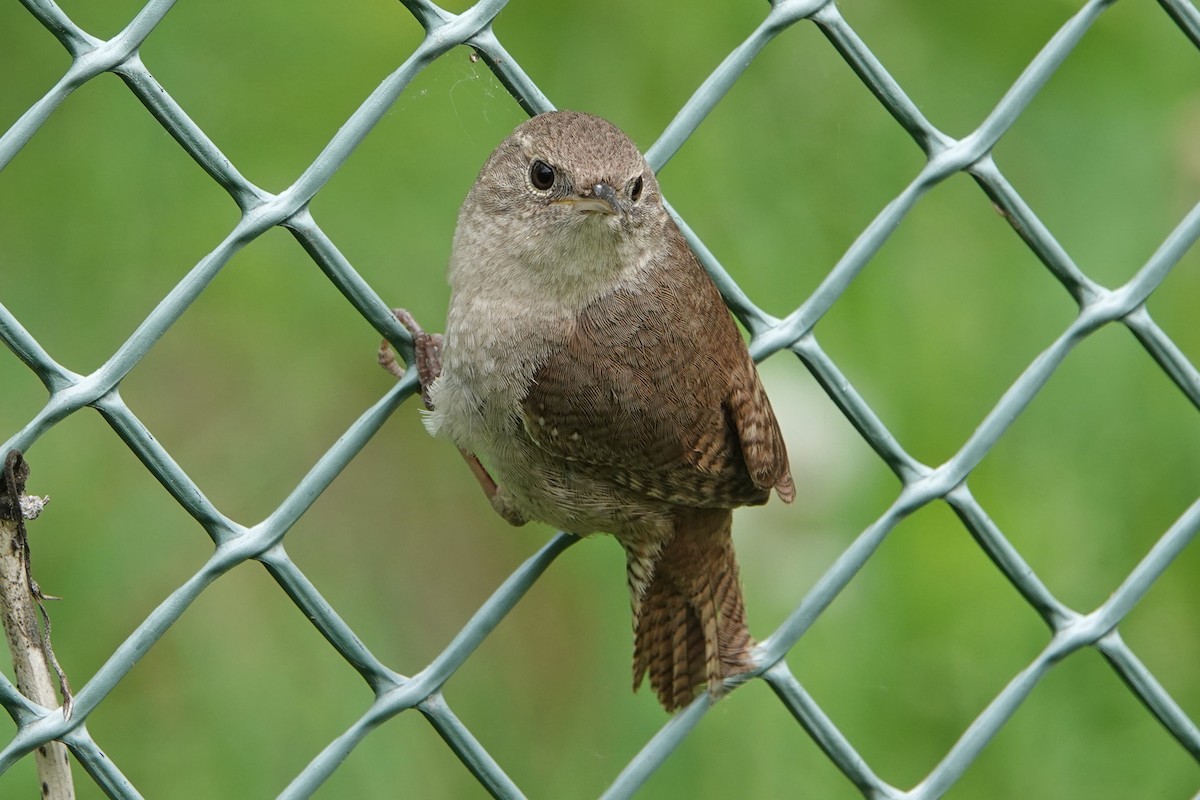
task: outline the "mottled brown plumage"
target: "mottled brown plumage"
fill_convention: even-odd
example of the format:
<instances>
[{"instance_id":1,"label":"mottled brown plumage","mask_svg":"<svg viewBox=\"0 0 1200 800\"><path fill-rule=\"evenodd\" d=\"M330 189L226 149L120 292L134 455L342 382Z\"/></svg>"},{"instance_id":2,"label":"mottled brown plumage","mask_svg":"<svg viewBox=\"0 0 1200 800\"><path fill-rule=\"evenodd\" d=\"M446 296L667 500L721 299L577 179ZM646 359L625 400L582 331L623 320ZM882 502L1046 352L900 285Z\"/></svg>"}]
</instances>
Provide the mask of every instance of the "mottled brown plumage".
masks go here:
<instances>
[{"instance_id":1,"label":"mottled brown plumage","mask_svg":"<svg viewBox=\"0 0 1200 800\"><path fill-rule=\"evenodd\" d=\"M646 676L667 710L689 703L700 684L719 694L724 679L753 666L730 530L734 506L765 503L772 488L787 502L795 493L779 427L743 340L715 288L665 211L654 175L627 137L604 119L569 111L537 116L516 129L487 161L460 214L449 271L453 292L440 365L424 364L428 388L430 431L447 437L484 466L476 472L497 511L512 523L535 519L582 535L603 531L615 535L626 550L635 632L634 687Z\"/></svg>"}]
</instances>

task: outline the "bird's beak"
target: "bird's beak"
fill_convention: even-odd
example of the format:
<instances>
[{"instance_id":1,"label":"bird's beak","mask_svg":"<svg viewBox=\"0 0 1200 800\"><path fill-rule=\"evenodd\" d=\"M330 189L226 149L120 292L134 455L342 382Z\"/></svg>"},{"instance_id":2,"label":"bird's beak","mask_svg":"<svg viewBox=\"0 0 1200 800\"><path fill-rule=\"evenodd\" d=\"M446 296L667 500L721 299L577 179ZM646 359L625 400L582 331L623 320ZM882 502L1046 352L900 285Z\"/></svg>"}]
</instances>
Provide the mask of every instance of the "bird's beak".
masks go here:
<instances>
[{"instance_id":1,"label":"bird's beak","mask_svg":"<svg viewBox=\"0 0 1200 800\"><path fill-rule=\"evenodd\" d=\"M619 209L616 192L612 187L604 183L599 183L592 187L590 193L564 199L560 201L571 204L575 209L583 213L593 212L608 215L619 215Z\"/></svg>"}]
</instances>

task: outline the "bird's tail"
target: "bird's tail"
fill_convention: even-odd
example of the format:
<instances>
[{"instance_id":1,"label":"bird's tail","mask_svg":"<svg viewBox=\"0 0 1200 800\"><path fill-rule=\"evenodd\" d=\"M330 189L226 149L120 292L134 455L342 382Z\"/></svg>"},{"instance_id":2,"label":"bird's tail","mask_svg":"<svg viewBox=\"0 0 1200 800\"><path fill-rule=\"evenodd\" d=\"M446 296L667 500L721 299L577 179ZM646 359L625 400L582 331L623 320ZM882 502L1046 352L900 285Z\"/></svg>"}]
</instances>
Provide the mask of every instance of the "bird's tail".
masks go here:
<instances>
[{"instance_id":1,"label":"bird's tail","mask_svg":"<svg viewBox=\"0 0 1200 800\"><path fill-rule=\"evenodd\" d=\"M751 668L750 651L753 644L744 620L744 604L731 535L732 512L727 509L687 509L677 513L674 536L661 548L651 566L631 548L627 550L631 586L635 588L634 610L635 646L633 670L635 691L648 673L650 684L662 705L671 712L691 702L699 685L706 684L713 695L721 693L724 679Z\"/></svg>"}]
</instances>

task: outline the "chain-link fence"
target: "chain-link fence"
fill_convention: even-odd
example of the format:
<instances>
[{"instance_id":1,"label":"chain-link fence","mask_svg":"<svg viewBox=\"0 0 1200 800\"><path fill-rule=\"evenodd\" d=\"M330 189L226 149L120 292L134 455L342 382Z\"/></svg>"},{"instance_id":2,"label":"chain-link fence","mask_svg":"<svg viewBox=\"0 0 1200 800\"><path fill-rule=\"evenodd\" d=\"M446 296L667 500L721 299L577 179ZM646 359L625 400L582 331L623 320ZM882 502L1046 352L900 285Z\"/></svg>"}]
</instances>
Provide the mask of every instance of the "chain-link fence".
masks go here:
<instances>
[{"instance_id":1,"label":"chain-link fence","mask_svg":"<svg viewBox=\"0 0 1200 800\"><path fill-rule=\"evenodd\" d=\"M1200 728L1122 638L1117 627L1200 531L1200 498L1170 525L1099 606L1085 610L1064 604L993 521L968 488L968 478L1084 340L1104 327L1124 326L1194 407L1200 407L1200 372L1149 314L1145 304L1200 235L1200 205L1189 211L1131 278L1113 290L1088 277L991 158L994 147L1114 3L1098 0L1086 3L1062 25L973 131L955 139L933 125L831 2L781 0L768 7L760 25L719 64L646 153L656 171L668 163L777 34L796 24L812 23L925 155L924 165L869 223L803 302L782 320L767 313L747 296L681 219L681 227L749 334L756 359L792 351L902 485L892 504L843 549L786 619L762 643L753 680L762 679L836 767L867 797L940 797L952 788L1055 666L1079 650L1094 649L1185 752L1200 762ZM241 213L236 224L165 296L100 368L84 376L54 359L6 308L0 305L0 337L49 390L50 400L6 439L4 448L26 451L35 471L29 490L37 491L38 439L79 410L94 407L151 474L204 529L215 544L214 554L150 613L75 692L72 716L34 704L0 679L0 701L16 721L17 732L0 753L0 772L48 741L59 739L110 797L139 797L118 760L110 759L88 732L87 721L205 590L237 565L256 559L375 695L374 701L296 775L281 796L308 797L383 723L406 710L418 709L478 781L496 797L522 797L522 789L446 703L441 690L574 538L560 533L500 585L447 647L412 677L399 674L374 655L283 548L286 535L416 387L412 374L366 410L322 456L282 503L256 525L243 525L216 506L124 401L117 387L210 286L238 251L278 225L287 229L354 309L407 354L410 343L387 309L405 298L379 298L313 217L308 205L425 68L460 44L470 46L527 113L537 113L553 105L491 30L505 3L483 1L457 15L421 0L403 2L427 32L420 44L348 118L315 160L283 192L271 193L250 182L141 61L139 50L175 3L150 1L118 35L104 41L86 32L49 0L21 1L70 54L70 68L0 138L1 170L36 136L67 96L102 73L114 73L199 166L233 199ZM1079 308L1073 319L1020 373L952 457L932 467L907 451L817 340L814 330L927 192L958 173L968 174ZM1002 688L914 787L904 791L885 781L791 672L784 659L905 518L939 500L950 506L976 544L1051 630L1042 650ZM613 779L605 797L629 797L671 757L713 706L705 694L660 729ZM1186 0L1160 0L1161 11L1192 45L1200 48L1200 13ZM370 362L372 342L363 340L363 360Z\"/></svg>"}]
</instances>

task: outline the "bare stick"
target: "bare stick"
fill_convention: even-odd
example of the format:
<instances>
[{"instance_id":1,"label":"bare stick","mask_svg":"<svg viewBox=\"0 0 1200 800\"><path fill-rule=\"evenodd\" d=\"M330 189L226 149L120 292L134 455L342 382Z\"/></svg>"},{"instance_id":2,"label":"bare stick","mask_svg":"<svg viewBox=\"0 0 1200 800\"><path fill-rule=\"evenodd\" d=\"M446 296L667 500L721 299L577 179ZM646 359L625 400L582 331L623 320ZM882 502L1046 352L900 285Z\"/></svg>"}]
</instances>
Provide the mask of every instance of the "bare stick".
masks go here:
<instances>
[{"instance_id":1,"label":"bare stick","mask_svg":"<svg viewBox=\"0 0 1200 800\"><path fill-rule=\"evenodd\" d=\"M0 614L12 657L19 691L32 701L48 708L58 707L54 673L66 699L64 713L69 717L70 694L65 677L49 646L49 619L42 604L42 595L30 575L24 518L35 518L47 500L23 495L25 481L30 470L18 451L13 450L6 457L0 487ZM35 760L41 787L40 797L52 800L72 800L75 796L67 746L59 742L49 742L36 749ZM39 611L46 624L45 635L38 619Z\"/></svg>"}]
</instances>

